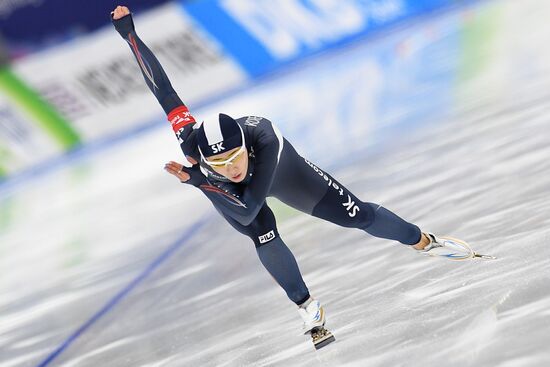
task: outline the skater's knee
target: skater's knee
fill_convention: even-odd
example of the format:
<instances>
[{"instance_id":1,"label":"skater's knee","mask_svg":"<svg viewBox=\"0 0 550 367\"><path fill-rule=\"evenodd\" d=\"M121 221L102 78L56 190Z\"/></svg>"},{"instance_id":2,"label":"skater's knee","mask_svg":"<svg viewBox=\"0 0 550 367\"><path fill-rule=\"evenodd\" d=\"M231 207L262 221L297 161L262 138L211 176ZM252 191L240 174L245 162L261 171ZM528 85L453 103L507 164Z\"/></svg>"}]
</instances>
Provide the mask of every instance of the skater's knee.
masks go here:
<instances>
[{"instance_id":1,"label":"skater's knee","mask_svg":"<svg viewBox=\"0 0 550 367\"><path fill-rule=\"evenodd\" d=\"M256 223L252 222L250 226L240 226L239 231L251 239L257 248L266 244L279 237L279 234L276 225L271 225L268 223Z\"/></svg>"},{"instance_id":2,"label":"skater's knee","mask_svg":"<svg viewBox=\"0 0 550 367\"><path fill-rule=\"evenodd\" d=\"M420 237L420 231L417 226L404 220L392 212L380 205L371 203L367 203L373 213L371 222L365 229L366 232L376 237L396 240L404 244L414 244L418 242Z\"/></svg>"},{"instance_id":3,"label":"skater's knee","mask_svg":"<svg viewBox=\"0 0 550 367\"><path fill-rule=\"evenodd\" d=\"M380 205L374 203L366 202L362 202L361 208L364 210L364 225L363 229L365 229L371 226L374 222L376 217L376 213L377 209L381 207Z\"/></svg>"},{"instance_id":4,"label":"skater's knee","mask_svg":"<svg viewBox=\"0 0 550 367\"><path fill-rule=\"evenodd\" d=\"M276 226L268 224L266 225L257 226L252 232L252 235L250 236L254 243L256 248L260 247L269 243L275 239L280 237Z\"/></svg>"},{"instance_id":5,"label":"skater's knee","mask_svg":"<svg viewBox=\"0 0 550 367\"><path fill-rule=\"evenodd\" d=\"M370 202L365 202L363 206L366 213L365 227L361 228L364 230L367 230L373 226L377 220L380 221L384 215L386 209L382 205Z\"/></svg>"},{"instance_id":6,"label":"skater's knee","mask_svg":"<svg viewBox=\"0 0 550 367\"><path fill-rule=\"evenodd\" d=\"M279 236L274 215L267 205L264 205L254 220L247 226L243 226L244 230L243 231L254 243L256 247L259 247L270 242Z\"/></svg>"},{"instance_id":7,"label":"skater's knee","mask_svg":"<svg viewBox=\"0 0 550 367\"><path fill-rule=\"evenodd\" d=\"M254 243L256 248L258 248L267 244L279 237L279 234L276 228L272 229L266 229L266 233L262 233L263 231L257 233L252 237L250 238L252 239Z\"/></svg>"}]
</instances>

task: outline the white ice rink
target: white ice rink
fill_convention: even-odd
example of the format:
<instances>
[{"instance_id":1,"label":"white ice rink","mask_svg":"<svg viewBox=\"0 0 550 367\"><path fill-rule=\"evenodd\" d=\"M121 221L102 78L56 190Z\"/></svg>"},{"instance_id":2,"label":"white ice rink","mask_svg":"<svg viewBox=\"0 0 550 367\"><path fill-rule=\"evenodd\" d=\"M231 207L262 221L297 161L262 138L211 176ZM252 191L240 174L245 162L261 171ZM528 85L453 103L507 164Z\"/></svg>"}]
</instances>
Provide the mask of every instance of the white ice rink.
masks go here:
<instances>
[{"instance_id":1,"label":"white ice rink","mask_svg":"<svg viewBox=\"0 0 550 367\"><path fill-rule=\"evenodd\" d=\"M467 239L477 251L498 256L499 260L456 262L422 257L401 245L322 222L273 202L282 238L294 252L312 294L324 304L336 342L318 351L300 331L301 321L295 307L258 262L252 241L237 233L219 217L199 191L181 184L162 170L164 163L182 156L170 129L164 122L120 142L77 155L45 172L0 187L0 366L308 366L464 366L535 367L550 366L550 53L550 6L545 1L502 0L422 20L378 37L315 59L195 111L199 117L208 118L218 112L265 115L279 125L284 135L307 157L329 171L363 200L379 203L426 230ZM372 115L373 84L385 88L388 79L379 79L380 54L393 45L406 48L410 59L423 52L438 58L424 59L426 74L413 79L422 83L394 85L390 94L399 104L383 107L389 111ZM458 81L449 77L459 52L444 45L433 52L425 50L437 43L454 42L465 18L500 11L498 35L474 52L478 72L464 72ZM452 83L451 92L440 95L441 83ZM391 72L408 76L399 66Z\"/></svg>"}]
</instances>

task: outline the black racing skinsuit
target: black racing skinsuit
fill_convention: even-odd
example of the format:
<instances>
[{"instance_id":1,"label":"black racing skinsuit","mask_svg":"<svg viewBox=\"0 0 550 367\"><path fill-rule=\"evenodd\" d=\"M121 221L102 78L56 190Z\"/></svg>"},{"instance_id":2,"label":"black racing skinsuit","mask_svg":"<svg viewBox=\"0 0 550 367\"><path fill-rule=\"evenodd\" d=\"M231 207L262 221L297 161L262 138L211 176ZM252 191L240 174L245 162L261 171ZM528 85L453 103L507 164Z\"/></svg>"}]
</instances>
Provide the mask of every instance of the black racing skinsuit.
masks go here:
<instances>
[{"instance_id":1,"label":"black racing skinsuit","mask_svg":"<svg viewBox=\"0 0 550 367\"><path fill-rule=\"evenodd\" d=\"M330 175L299 155L290 143L283 138L271 121L261 117L247 116L236 120L243 129L249 156L249 169L245 180L236 184L212 171L206 163L200 162L202 175L196 165L189 182L200 189L211 201L218 212L238 231L250 237L255 244L261 262L285 291L290 299L298 305L309 299L309 292L303 280L294 257L279 235L273 213L266 203L266 197L272 196L301 211L345 227L361 229L377 237L392 239L408 245L418 243L421 235L418 227L405 221L382 206L361 201ZM194 128L195 120L173 89L158 60L136 34L131 14L113 22L117 30L129 44L147 84L168 116L184 154L200 161Z\"/></svg>"}]
</instances>

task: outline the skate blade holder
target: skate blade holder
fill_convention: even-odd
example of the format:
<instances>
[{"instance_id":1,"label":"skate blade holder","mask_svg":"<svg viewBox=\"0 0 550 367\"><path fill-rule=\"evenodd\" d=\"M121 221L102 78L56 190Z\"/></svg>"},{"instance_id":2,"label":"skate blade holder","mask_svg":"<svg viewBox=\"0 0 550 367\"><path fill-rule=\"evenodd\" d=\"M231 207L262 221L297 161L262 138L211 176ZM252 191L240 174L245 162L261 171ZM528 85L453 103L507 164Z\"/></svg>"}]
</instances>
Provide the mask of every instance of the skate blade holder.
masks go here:
<instances>
[{"instance_id":1,"label":"skate blade holder","mask_svg":"<svg viewBox=\"0 0 550 367\"><path fill-rule=\"evenodd\" d=\"M333 334L329 331L323 327L319 327L312 329L311 332L310 332L315 349L317 350L329 344L334 341L335 341L335 338Z\"/></svg>"}]
</instances>

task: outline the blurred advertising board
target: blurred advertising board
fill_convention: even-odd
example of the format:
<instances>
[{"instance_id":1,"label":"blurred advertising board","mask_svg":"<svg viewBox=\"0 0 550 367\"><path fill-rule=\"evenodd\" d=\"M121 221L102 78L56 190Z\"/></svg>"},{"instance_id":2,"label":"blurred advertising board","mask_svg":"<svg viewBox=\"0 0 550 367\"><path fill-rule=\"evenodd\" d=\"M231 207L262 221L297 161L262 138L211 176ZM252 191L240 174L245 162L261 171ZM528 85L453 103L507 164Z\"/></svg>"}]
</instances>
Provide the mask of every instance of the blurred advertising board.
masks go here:
<instances>
[{"instance_id":1,"label":"blurred advertising board","mask_svg":"<svg viewBox=\"0 0 550 367\"><path fill-rule=\"evenodd\" d=\"M50 106L46 103L7 68L2 68L0 72L0 177L4 176L58 155L67 149L77 146L80 142L78 137L63 118Z\"/></svg>"},{"instance_id":2,"label":"blurred advertising board","mask_svg":"<svg viewBox=\"0 0 550 367\"><path fill-rule=\"evenodd\" d=\"M205 0L185 1L181 0L165 4L143 13L135 12L135 22L138 34L159 58L178 94L192 107L207 103L225 92L245 87L255 78L327 49L339 46L410 17L460 2L456 0L291 0L278 1L258 0ZM12 65L13 72L58 114L63 123L57 126L57 133L52 133L51 124L35 123L51 141L52 148L44 147L44 152L64 152L79 144L87 144L117 136L123 136L165 119L163 112L143 81L141 73L128 46L110 25L97 31L20 59ZM369 101L360 103L360 110L370 119L389 121L389 117L380 118L379 112L390 108L387 101L403 106L411 100L399 101L401 95L388 88L394 84L403 87L403 78L392 82L396 67L395 54L401 46L397 40L396 45L378 53L379 60L360 67L368 77L365 86L356 86ZM68 144L59 139L60 125L72 134L73 142ZM400 60L410 63L419 60L421 53L408 54L404 52ZM36 165L47 159L50 153L36 155L27 165ZM444 50L457 44L447 40L433 50ZM427 96L421 95L413 104L425 103ZM416 76L422 77L423 66L420 60ZM357 77L350 75L349 83L356 84ZM364 128L353 124L350 131ZM313 80L321 80L320 75L312 75ZM330 82L327 90L333 88L335 82ZM449 85L446 77L442 84ZM345 89L350 87L337 82ZM23 167L19 164L7 166ZM431 57L430 52L422 53Z\"/></svg>"},{"instance_id":3,"label":"blurred advertising board","mask_svg":"<svg viewBox=\"0 0 550 367\"><path fill-rule=\"evenodd\" d=\"M199 0L181 2L186 12L209 34L222 44L225 52L234 59L253 77L273 70L283 64L291 62L319 51L345 43L412 16L428 12L462 2L454 0L288 0L281 1L261 0Z\"/></svg>"},{"instance_id":4,"label":"blurred advertising board","mask_svg":"<svg viewBox=\"0 0 550 367\"><path fill-rule=\"evenodd\" d=\"M61 112L84 142L90 141L134 130L153 121L165 119L162 109L145 85L140 71L127 44L110 25L95 33L52 49L35 54L16 63L13 68L21 78ZM213 94L241 83L246 77L231 59L226 58L216 44L209 41L196 32L178 4L167 4L135 17L137 32L158 57L170 78L175 89L188 104L207 98Z\"/></svg>"}]
</instances>

